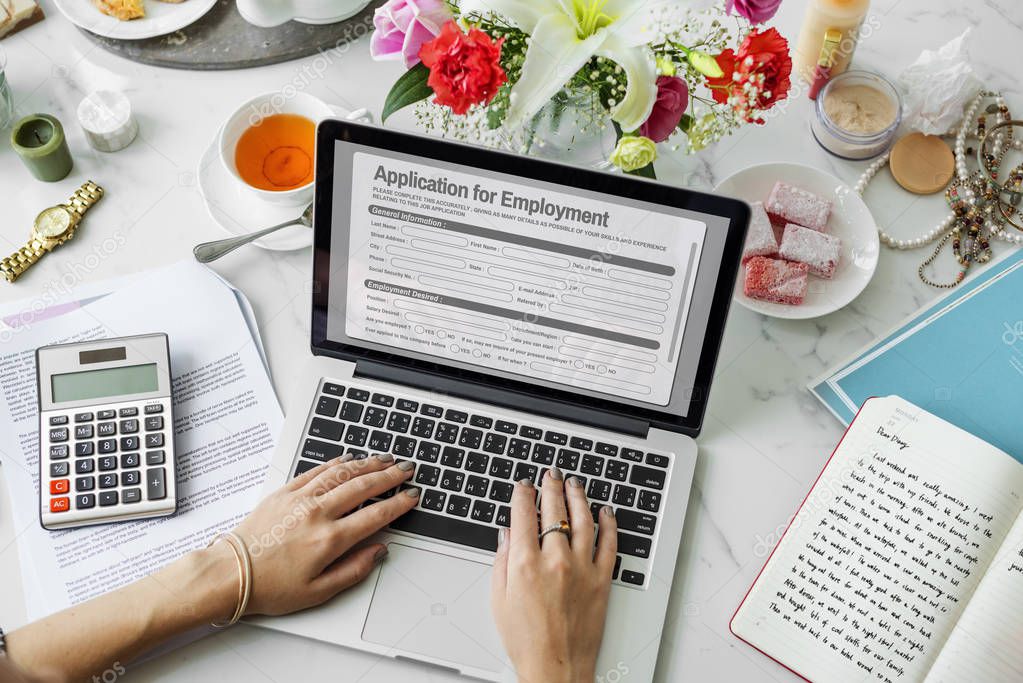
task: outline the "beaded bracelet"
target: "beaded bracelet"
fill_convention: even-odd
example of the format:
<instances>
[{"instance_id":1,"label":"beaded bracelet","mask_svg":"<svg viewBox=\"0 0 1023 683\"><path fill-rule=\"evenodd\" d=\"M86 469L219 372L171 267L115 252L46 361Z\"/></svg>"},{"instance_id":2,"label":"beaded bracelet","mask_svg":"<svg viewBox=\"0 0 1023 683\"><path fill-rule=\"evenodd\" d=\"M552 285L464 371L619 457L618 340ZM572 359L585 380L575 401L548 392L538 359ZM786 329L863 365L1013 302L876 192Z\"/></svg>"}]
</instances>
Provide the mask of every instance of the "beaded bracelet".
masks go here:
<instances>
[{"instance_id":1,"label":"beaded bracelet","mask_svg":"<svg viewBox=\"0 0 1023 683\"><path fill-rule=\"evenodd\" d=\"M225 622L212 622L211 626L220 629L234 625L245 613L251 595L252 573L251 557L244 542L234 532L226 532L213 539L208 547L210 547L220 540L227 541L235 555L239 573L239 586L237 606L231 618Z\"/></svg>"}]
</instances>

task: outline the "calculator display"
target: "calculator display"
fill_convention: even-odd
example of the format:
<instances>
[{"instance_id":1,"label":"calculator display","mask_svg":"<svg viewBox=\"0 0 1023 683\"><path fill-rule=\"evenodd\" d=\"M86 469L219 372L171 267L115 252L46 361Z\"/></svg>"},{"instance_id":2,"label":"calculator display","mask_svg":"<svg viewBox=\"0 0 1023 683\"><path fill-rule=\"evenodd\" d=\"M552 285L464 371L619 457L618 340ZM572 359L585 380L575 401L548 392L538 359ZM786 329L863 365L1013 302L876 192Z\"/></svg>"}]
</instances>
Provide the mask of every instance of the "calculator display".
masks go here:
<instances>
[{"instance_id":1,"label":"calculator display","mask_svg":"<svg viewBox=\"0 0 1023 683\"><path fill-rule=\"evenodd\" d=\"M52 399L54 403L156 392L159 389L157 363L147 364L51 375Z\"/></svg>"}]
</instances>

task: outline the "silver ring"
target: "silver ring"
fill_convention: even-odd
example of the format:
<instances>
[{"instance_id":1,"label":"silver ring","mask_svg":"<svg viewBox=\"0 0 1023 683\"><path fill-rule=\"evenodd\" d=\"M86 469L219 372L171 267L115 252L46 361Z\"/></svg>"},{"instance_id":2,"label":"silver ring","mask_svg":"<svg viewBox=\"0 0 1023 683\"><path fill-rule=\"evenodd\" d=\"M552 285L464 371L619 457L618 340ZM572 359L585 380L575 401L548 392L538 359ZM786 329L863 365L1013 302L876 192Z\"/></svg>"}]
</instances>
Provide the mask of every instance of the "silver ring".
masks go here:
<instances>
[{"instance_id":1,"label":"silver ring","mask_svg":"<svg viewBox=\"0 0 1023 683\"><path fill-rule=\"evenodd\" d=\"M562 520L545 528L538 534L538 541L542 543L545 536L552 533L561 533L570 538L571 530L571 526L567 520Z\"/></svg>"}]
</instances>

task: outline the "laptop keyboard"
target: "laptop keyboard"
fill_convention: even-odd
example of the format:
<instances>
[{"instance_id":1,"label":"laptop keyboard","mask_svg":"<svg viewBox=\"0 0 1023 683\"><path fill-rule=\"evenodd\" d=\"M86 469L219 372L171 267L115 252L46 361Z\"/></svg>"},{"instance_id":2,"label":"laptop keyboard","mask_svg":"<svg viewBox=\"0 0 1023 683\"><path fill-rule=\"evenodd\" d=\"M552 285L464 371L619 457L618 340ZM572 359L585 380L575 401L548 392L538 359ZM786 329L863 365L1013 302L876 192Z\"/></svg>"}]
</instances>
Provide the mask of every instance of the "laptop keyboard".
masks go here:
<instances>
[{"instance_id":1,"label":"laptop keyboard","mask_svg":"<svg viewBox=\"0 0 1023 683\"><path fill-rule=\"evenodd\" d=\"M539 486L545 471L557 465L567 477L582 478L595 521L602 505L612 505L618 524L618 553L613 579L617 584L639 588L647 583L662 501L672 456L648 452L629 446L571 433L549 430L488 415L476 405L461 410L457 405L440 405L327 381L322 383L292 477L348 452L360 459L375 453L392 453L396 461L411 460L416 462L415 476L402 487L417 486L423 490L416 508L391 524L390 529L490 551L496 550L498 527L509 527L514 482L527 478Z\"/></svg>"}]
</instances>

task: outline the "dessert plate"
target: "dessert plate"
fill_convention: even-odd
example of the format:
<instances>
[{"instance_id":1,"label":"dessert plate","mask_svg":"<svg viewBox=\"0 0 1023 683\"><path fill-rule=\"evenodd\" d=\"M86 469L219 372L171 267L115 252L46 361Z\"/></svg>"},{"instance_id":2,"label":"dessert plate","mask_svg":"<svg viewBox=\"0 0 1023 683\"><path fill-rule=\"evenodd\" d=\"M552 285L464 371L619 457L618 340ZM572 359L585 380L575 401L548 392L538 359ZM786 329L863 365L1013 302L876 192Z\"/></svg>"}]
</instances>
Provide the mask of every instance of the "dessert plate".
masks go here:
<instances>
[{"instance_id":1,"label":"dessert plate","mask_svg":"<svg viewBox=\"0 0 1023 683\"><path fill-rule=\"evenodd\" d=\"M75 25L94 34L114 39L137 40L159 36L175 32L197 21L214 7L218 0L184 0L178 3L164 2L157 0L143 0L146 16L128 21L122 21L102 13L88 0L53 0L59 10Z\"/></svg>"},{"instance_id":2,"label":"dessert plate","mask_svg":"<svg viewBox=\"0 0 1023 683\"><path fill-rule=\"evenodd\" d=\"M809 319L829 314L847 305L863 291L874 275L879 257L879 241L876 224L867 206L854 190L832 175L808 166L786 163L770 163L750 167L731 175L716 186L714 192L739 198L748 202L765 201L776 181L781 181L803 188L831 200L834 206L828 224L828 232L842 240L841 259L833 279L827 280L810 275L807 294L803 304L796 306L756 300L745 296L743 292L744 266L740 269L732 299L750 310L773 317L791 319Z\"/></svg>"}]
</instances>

